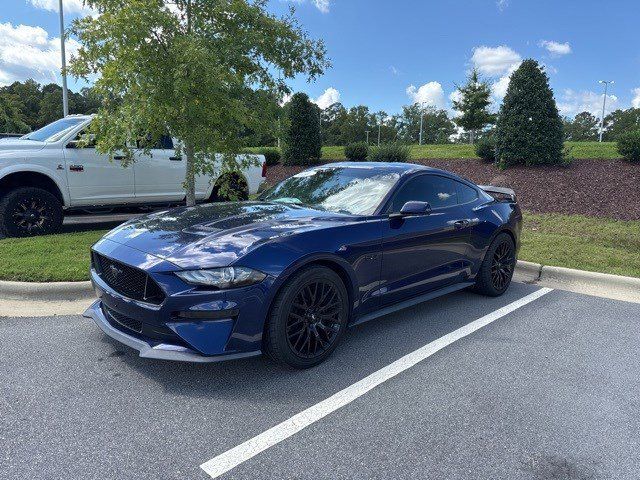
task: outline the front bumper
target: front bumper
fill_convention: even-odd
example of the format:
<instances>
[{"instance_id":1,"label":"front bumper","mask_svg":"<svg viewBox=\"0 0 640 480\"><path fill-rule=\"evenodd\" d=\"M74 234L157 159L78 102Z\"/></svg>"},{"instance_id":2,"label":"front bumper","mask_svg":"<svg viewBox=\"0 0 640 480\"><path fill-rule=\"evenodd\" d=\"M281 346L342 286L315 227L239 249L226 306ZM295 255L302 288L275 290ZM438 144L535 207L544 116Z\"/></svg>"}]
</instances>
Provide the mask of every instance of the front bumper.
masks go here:
<instances>
[{"instance_id":1,"label":"front bumper","mask_svg":"<svg viewBox=\"0 0 640 480\"><path fill-rule=\"evenodd\" d=\"M183 346L163 343L153 345L141 339L128 334L112 326L106 318L101 305L101 301L97 300L84 312L83 317L92 318L101 330L110 337L138 351L140 357L166 360L205 363L222 361L243 358L260 355L261 351L245 352L233 354L211 356L205 356L195 351Z\"/></svg>"}]
</instances>

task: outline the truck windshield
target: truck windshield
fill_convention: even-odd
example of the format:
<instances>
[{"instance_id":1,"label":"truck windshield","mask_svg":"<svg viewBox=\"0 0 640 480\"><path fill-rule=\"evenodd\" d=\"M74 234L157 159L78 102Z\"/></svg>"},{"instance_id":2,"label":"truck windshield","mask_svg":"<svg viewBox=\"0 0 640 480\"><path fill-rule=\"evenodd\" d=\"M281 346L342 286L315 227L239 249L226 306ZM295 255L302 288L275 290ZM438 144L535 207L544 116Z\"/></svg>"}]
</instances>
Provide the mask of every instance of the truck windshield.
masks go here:
<instances>
[{"instance_id":1,"label":"truck windshield","mask_svg":"<svg viewBox=\"0 0 640 480\"><path fill-rule=\"evenodd\" d=\"M20 137L21 139L45 142L51 142L56 141L63 137L64 135L77 126L86 121L86 118L63 118L47 125L35 131Z\"/></svg>"}]
</instances>

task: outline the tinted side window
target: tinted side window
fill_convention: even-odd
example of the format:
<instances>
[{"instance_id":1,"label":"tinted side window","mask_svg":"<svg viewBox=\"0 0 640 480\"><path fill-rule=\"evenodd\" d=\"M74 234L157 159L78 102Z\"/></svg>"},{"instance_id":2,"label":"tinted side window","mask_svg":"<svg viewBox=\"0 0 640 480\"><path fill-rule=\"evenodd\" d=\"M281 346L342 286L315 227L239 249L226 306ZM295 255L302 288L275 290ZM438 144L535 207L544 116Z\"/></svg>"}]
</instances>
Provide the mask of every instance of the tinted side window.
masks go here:
<instances>
[{"instance_id":1,"label":"tinted side window","mask_svg":"<svg viewBox=\"0 0 640 480\"><path fill-rule=\"evenodd\" d=\"M465 184L457 182L458 188L458 199L460 204L463 204L471 202L477 199L478 195L476 190Z\"/></svg>"},{"instance_id":2,"label":"tinted side window","mask_svg":"<svg viewBox=\"0 0 640 480\"><path fill-rule=\"evenodd\" d=\"M389 209L392 212L399 212L403 205L409 201L419 201L428 202L433 209L453 206L457 204L457 191L456 182L447 178L435 175L421 175L406 182L396 194Z\"/></svg>"}]
</instances>

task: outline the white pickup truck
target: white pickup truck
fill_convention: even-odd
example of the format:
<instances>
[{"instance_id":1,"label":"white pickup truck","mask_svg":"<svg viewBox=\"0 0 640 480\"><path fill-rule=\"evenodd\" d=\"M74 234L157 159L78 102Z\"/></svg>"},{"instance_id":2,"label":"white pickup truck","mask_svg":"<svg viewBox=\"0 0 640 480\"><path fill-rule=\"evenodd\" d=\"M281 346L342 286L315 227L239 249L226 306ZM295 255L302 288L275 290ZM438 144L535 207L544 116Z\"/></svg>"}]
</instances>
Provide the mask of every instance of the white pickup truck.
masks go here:
<instances>
[{"instance_id":1,"label":"white pickup truck","mask_svg":"<svg viewBox=\"0 0 640 480\"><path fill-rule=\"evenodd\" d=\"M105 155L98 154L93 147L79 147L77 141L92 120L92 116L72 115L52 123L23 137L0 140L0 236L29 236L54 232L60 228L65 212L76 209L87 209L109 206L141 206L174 204L182 201L185 196L182 186L185 174L185 161L175 153L174 139L166 135L146 156L141 150L135 153L135 162L125 169L115 156L113 162ZM256 193L266 174L264 156L256 156L258 161L239 172L227 173L245 196ZM221 177L197 176L196 181L196 198L198 202L221 200L216 193Z\"/></svg>"}]
</instances>

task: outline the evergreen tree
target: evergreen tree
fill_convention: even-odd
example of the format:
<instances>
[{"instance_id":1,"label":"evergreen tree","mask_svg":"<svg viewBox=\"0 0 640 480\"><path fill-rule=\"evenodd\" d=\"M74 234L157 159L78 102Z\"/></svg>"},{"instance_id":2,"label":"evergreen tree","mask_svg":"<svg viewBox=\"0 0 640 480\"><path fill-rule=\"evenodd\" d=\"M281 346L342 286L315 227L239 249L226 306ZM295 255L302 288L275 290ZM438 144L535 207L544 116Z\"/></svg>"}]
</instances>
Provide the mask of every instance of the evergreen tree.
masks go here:
<instances>
[{"instance_id":1,"label":"evergreen tree","mask_svg":"<svg viewBox=\"0 0 640 480\"><path fill-rule=\"evenodd\" d=\"M454 123L469 133L469 143L473 143L478 131L495 122L495 115L491 114L488 109L491 102L490 96L491 92L489 85L479 79L478 71L474 69L469 76L466 85L457 88L460 95L459 100L452 101L454 109L460 112L460 115L454 119Z\"/></svg>"},{"instance_id":2,"label":"evergreen tree","mask_svg":"<svg viewBox=\"0 0 640 480\"><path fill-rule=\"evenodd\" d=\"M563 125L546 74L535 60L529 59L524 61L512 75L497 121L496 136L499 165L506 166L520 164L528 165L551 164L563 164Z\"/></svg>"},{"instance_id":3,"label":"evergreen tree","mask_svg":"<svg viewBox=\"0 0 640 480\"><path fill-rule=\"evenodd\" d=\"M317 105L311 102L308 96L303 93L295 93L288 105L288 114L289 120L285 135L285 146L283 154L284 163L291 165L305 165L317 160L321 157L322 140L320 126L320 110Z\"/></svg>"},{"instance_id":4,"label":"evergreen tree","mask_svg":"<svg viewBox=\"0 0 640 480\"><path fill-rule=\"evenodd\" d=\"M576 115L573 120L568 119L564 120L564 130L565 140L578 141L592 141L597 139L598 133L599 123L598 119L589 112L584 111Z\"/></svg>"}]
</instances>

